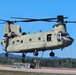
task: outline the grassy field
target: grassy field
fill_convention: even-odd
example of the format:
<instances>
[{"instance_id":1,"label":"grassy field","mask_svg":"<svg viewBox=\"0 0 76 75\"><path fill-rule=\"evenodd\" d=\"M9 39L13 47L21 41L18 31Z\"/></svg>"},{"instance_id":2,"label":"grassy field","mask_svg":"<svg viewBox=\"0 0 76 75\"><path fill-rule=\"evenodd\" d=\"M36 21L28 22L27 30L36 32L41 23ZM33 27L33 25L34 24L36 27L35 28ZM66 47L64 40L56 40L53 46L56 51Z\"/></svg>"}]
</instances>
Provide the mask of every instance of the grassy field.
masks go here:
<instances>
[{"instance_id":1,"label":"grassy field","mask_svg":"<svg viewBox=\"0 0 76 75\"><path fill-rule=\"evenodd\" d=\"M70 75L68 74L56 74L44 73L36 73L24 72L20 72L8 71L0 71L0 75Z\"/></svg>"}]
</instances>

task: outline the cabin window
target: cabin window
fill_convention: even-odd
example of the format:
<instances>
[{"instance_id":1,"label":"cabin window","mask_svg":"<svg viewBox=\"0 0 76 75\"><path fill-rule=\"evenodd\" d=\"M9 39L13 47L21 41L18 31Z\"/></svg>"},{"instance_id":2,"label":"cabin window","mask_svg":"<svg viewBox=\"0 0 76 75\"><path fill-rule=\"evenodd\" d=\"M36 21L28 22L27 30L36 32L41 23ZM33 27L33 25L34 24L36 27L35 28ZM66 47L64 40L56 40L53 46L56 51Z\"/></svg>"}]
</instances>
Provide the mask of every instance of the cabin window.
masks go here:
<instances>
[{"instance_id":1,"label":"cabin window","mask_svg":"<svg viewBox=\"0 0 76 75\"><path fill-rule=\"evenodd\" d=\"M24 32L23 31L22 35L26 35L28 33Z\"/></svg>"},{"instance_id":2,"label":"cabin window","mask_svg":"<svg viewBox=\"0 0 76 75\"><path fill-rule=\"evenodd\" d=\"M13 41L12 44L15 44L15 41Z\"/></svg>"},{"instance_id":3,"label":"cabin window","mask_svg":"<svg viewBox=\"0 0 76 75\"><path fill-rule=\"evenodd\" d=\"M38 36L38 40L41 40L40 36L39 38Z\"/></svg>"},{"instance_id":4,"label":"cabin window","mask_svg":"<svg viewBox=\"0 0 76 75\"><path fill-rule=\"evenodd\" d=\"M21 40L21 43L23 43L23 40Z\"/></svg>"},{"instance_id":5,"label":"cabin window","mask_svg":"<svg viewBox=\"0 0 76 75\"><path fill-rule=\"evenodd\" d=\"M3 42L0 43L3 44Z\"/></svg>"},{"instance_id":6,"label":"cabin window","mask_svg":"<svg viewBox=\"0 0 76 75\"><path fill-rule=\"evenodd\" d=\"M29 40L30 41L32 41L31 37Z\"/></svg>"},{"instance_id":7,"label":"cabin window","mask_svg":"<svg viewBox=\"0 0 76 75\"><path fill-rule=\"evenodd\" d=\"M19 42L19 40L16 41Z\"/></svg>"},{"instance_id":8,"label":"cabin window","mask_svg":"<svg viewBox=\"0 0 76 75\"><path fill-rule=\"evenodd\" d=\"M6 41L3 42L6 43Z\"/></svg>"},{"instance_id":9,"label":"cabin window","mask_svg":"<svg viewBox=\"0 0 76 75\"><path fill-rule=\"evenodd\" d=\"M51 34L48 34L47 37L47 41L51 41Z\"/></svg>"}]
</instances>

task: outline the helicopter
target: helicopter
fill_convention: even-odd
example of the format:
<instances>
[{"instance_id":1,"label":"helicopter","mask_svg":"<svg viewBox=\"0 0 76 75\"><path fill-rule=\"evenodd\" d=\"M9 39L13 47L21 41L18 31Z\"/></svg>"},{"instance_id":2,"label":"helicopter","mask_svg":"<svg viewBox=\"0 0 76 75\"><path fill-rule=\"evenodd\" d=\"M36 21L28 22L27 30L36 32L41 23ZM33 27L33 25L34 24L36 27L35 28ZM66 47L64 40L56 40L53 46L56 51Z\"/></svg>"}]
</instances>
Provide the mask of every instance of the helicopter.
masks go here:
<instances>
[{"instance_id":1,"label":"helicopter","mask_svg":"<svg viewBox=\"0 0 76 75\"><path fill-rule=\"evenodd\" d=\"M53 57L55 56L55 52L54 54L53 50L60 49L64 49L64 48L69 46L73 43L74 39L71 37L70 36L68 32L67 31L66 27L66 23L76 23L75 21L65 21L63 20L69 18L67 17L62 16L64 15L59 15L55 18L46 18L40 19L24 18L16 17L12 17L10 18L20 19L22 20L17 20L13 21L5 20L0 19L0 21L3 21L7 23L4 28L4 32L3 39L1 42L1 45L4 47L3 50L6 51L5 56L8 57L8 53L22 53L22 55L23 59L26 55L26 53L34 52L33 53L34 56L38 56L39 52L38 54L39 51L43 51L43 52L47 50L51 50L52 51L48 54ZM53 30L50 30L45 32L41 32L30 34L25 33L27 32L22 32L21 29L22 28L18 25L14 23L19 22L35 22L37 21L52 22L56 22L58 23L53 26Z\"/></svg>"}]
</instances>

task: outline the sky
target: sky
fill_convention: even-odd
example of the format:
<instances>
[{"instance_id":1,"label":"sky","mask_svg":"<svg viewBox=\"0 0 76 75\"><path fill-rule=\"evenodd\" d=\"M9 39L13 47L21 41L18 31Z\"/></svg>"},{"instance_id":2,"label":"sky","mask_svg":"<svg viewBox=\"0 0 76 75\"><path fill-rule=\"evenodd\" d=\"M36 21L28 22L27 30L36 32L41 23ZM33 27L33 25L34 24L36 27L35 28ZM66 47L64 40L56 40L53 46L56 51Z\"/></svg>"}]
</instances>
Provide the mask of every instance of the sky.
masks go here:
<instances>
[{"instance_id":1,"label":"sky","mask_svg":"<svg viewBox=\"0 0 76 75\"><path fill-rule=\"evenodd\" d=\"M69 20L76 21L76 0L0 0L0 19L13 20L15 19L13 19L9 18L13 16L17 17L32 18L46 18L57 17L57 15L63 15L69 18L66 20ZM44 22L32 22L27 23L16 23L21 26L23 32L27 32L28 34L28 32L32 33L39 32L39 30L42 30L44 32L49 30L53 30L52 26L57 23L52 22L54 23L52 23L48 22L50 23ZM59 49L58 49L54 51L56 56L58 57L67 58L76 58L76 40L74 40L73 44L71 46L67 47L62 51ZM67 31L73 39L76 39L76 24L74 24L70 23L72 24L67 24ZM0 24L0 40L4 39L3 38L3 29L5 25L6 24ZM43 57L50 57L49 54L52 51L45 51ZM0 44L0 53L3 53L4 52L2 48L3 48ZM33 53L28 53L27 56L33 56ZM39 52L39 57L40 57L42 52Z\"/></svg>"}]
</instances>

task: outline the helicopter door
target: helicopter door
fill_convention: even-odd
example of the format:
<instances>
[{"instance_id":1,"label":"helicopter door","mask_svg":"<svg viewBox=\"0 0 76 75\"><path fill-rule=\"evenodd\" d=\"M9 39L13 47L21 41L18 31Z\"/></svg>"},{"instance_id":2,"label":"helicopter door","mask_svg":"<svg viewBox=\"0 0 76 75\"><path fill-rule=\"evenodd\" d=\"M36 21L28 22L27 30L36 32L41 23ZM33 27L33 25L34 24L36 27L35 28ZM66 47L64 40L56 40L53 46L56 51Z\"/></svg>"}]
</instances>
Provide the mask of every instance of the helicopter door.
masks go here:
<instances>
[{"instance_id":1,"label":"helicopter door","mask_svg":"<svg viewBox=\"0 0 76 75\"><path fill-rule=\"evenodd\" d=\"M48 34L47 36L47 40L48 42L52 40L51 39L52 34Z\"/></svg>"}]
</instances>

